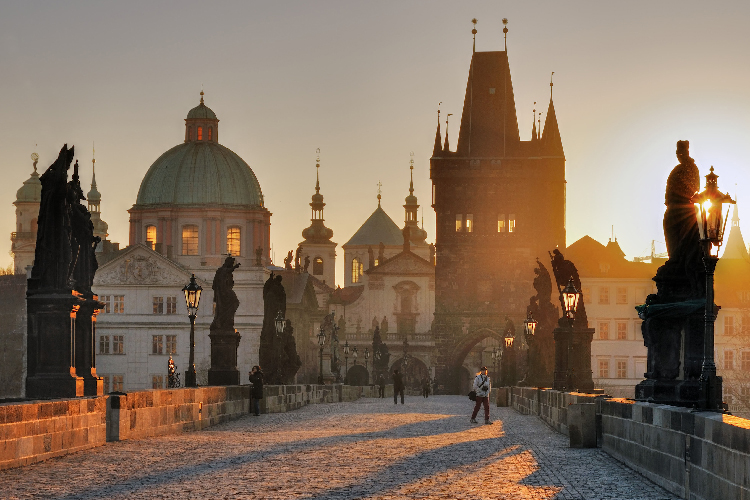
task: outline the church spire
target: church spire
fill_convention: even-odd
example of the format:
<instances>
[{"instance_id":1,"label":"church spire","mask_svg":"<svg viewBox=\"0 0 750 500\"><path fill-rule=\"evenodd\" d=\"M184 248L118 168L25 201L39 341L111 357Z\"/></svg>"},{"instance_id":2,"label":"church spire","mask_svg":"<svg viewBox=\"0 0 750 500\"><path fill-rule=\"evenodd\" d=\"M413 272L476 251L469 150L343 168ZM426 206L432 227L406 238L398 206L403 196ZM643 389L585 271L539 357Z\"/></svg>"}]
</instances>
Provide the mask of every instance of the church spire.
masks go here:
<instances>
[{"instance_id":1,"label":"church spire","mask_svg":"<svg viewBox=\"0 0 750 500\"><path fill-rule=\"evenodd\" d=\"M542 138L543 154L547 156L564 156L563 147L557 121L552 96L553 81L551 77L550 86L550 100L543 133ZM551 75L555 75L553 71Z\"/></svg>"},{"instance_id":2,"label":"church spire","mask_svg":"<svg viewBox=\"0 0 750 500\"><path fill-rule=\"evenodd\" d=\"M434 146L433 153L433 157L438 156L442 153L441 139L440 120L440 109L438 109L437 114L437 127ZM439 106L443 103L440 101Z\"/></svg>"},{"instance_id":3,"label":"church spire","mask_svg":"<svg viewBox=\"0 0 750 500\"><path fill-rule=\"evenodd\" d=\"M449 140L449 117L452 116L452 113L448 113L446 117L446 133L444 145L443 149L446 153L450 151Z\"/></svg>"},{"instance_id":4,"label":"church spire","mask_svg":"<svg viewBox=\"0 0 750 500\"><path fill-rule=\"evenodd\" d=\"M92 144L92 177L91 188L86 197L88 204L88 208L89 212L94 213L99 213L100 211L101 195L97 188L95 176L95 148Z\"/></svg>"},{"instance_id":5,"label":"church spire","mask_svg":"<svg viewBox=\"0 0 750 500\"><path fill-rule=\"evenodd\" d=\"M414 166L414 153L410 152L410 181L409 194L405 199L405 203L403 206L405 210L405 223L404 230L409 227L409 241L417 245L424 244L427 234L423 229L419 228L418 213L419 206L417 197L414 194L413 174Z\"/></svg>"},{"instance_id":6,"label":"church spire","mask_svg":"<svg viewBox=\"0 0 750 500\"><path fill-rule=\"evenodd\" d=\"M536 104L536 100L534 103L534 107L532 117L532 131L531 138L532 142L536 141L537 140L536 119L536 110L535 108Z\"/></svg>"},{"instance_id":7,"label":"church spire","mask_svg":"<svg viewBox=\"0 0 750 500\"><path fill-rule=\"evenodd\" d=\"M311 225L302 231L302 235L306 243L328 243L333 235L333 231L324 225L324 206L325 208L324 198L320 191L319 171L320 167L320 148L316 148L316 179L315 192L312 196L310 205L312 213L311 218Z\"/></svg>"}]
</instances>

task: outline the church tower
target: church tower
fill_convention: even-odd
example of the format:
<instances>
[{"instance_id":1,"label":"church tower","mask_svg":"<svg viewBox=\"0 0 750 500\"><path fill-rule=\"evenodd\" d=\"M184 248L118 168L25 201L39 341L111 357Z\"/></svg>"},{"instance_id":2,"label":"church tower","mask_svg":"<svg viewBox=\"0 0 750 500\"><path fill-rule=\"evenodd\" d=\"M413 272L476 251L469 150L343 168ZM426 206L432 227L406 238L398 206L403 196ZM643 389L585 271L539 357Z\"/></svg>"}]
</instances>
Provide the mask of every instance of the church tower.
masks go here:
<instances>
[{"instance_id":1,"label":"church tower","mask_svg":"<svg viewBox=\"0 0 750 500\"><path fill-rule=\"evenodd\" d=\"M41 197L41 183L37 169L38 157L37 153L33 153L31 157L34 169L30 177L17 192L17 196L14 202L16 217L16 231L11 233L11 251L14 261L14 274L25 274L27 266L32 266L34 261L37 230L37 221Z\"/></svg>"},{"instance_id":2,"label":"church tower","mask_svg":"<svg viewBox=\"0 0 750 500\"><path fill-rule=\"evenodd\" d=\"M101 252L108 235L108 224L101 219L101 195L97 188L95 176L95 149L92 152L92 179L91 188L86 196L89 210L94 228L93 235L101 238L102 242L101 241L97 248L97 252Z\"/></svg>"},{"instance_id":3,"label":"church tower","mask_svg":"<svg viewBox=\"0 0 750 500\"><path fill-rule=\"evenodd\" d=\"M337 243L331 241L334 232L325 226L323 213L325 204L323 196L320 192L319 172L320 162L319 156L316 161L316 182L315 191L310 204L312 212L311 225L302 231L303 240L299 245L302 249L300 255L303 262L309 257L308 272L331 287L335 287L335 260Z\"/></svg>"},{"instance_id":4,"label":"church tower","mask_svg":"<svg viewBox=\"0 0 750 500\"><path fill-rule=\"evenodd\" d=\"M455 152L441 145L439 119L430 166L432 183L432 205L436 214L436 276L434 337L439 354L436 375L445 392L456 392L465 356L475 345L488 336L501 340L506 316L512 320L520 334L526 306L534 292L532 286L536 258L546 263L548 251L565 246L565 158L551 95L544 130L538 139L534 127L529 141L520 139L507 46L505 51L473 52L470 65L457 145Z\"/></svg>"}]
</instances>

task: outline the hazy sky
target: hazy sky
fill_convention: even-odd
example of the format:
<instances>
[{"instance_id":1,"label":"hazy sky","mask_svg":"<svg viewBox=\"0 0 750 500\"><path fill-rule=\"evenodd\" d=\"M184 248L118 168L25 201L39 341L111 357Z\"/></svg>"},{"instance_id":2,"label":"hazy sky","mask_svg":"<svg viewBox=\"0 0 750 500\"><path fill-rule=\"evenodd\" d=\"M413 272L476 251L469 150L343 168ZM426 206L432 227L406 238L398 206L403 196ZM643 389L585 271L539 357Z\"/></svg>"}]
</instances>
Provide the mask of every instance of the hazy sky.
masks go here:
<instances>
[{"instance_id":1,"label":"hazy sky","mask_svg":"<svg viewBox=\"0 0 750 500\"><path fill-rule=\"evenodd\" d=\"M703 176L714 164L721 188L739 195L741 217L750 215L750 171L745 146L750 136L750 63L750 2L629 1L625 2L573 1L461 2L450 1L208 2L45 2L0 0L0 173L0 228L8 251L14 224L14 194L32 170L29 155L36 149L43 172L64 143L75 145L88 191L92 142L96 142L97 182L112 241L128 244L128 209L133 205L143 175L162 152L183 141L185 113L197 104L203 84L206 102L220 118L220 142L240 155L256 172L272 217L271 235L277 263L302 240L301 231L310 224L310 196L314 193L316 147L321 149L321 184L326 203L326 224L334 230L334 241L344 244L376 207L377 181L383 182L383 208L401 226L408 187L410 151L415 153L415 193L423 207L428 239L434 241L434 213L430 207L429 159L433 145L437 105L441 100L443 113L454 113L449 139L455 147L471 52L471 17L478 18L477 50L502 50L502 17L509 18L508 48L522 140L530 137L533 103L546 112L550 71L555 71L554 101L567 160L567 244L587 234L605 243L612 227L628 257L647 253L652 239L662 242L663 191L667 175L675 163L675 141L686 138ZM12 262L6 250L0 265Z\"/></svg>"}]
</instances>

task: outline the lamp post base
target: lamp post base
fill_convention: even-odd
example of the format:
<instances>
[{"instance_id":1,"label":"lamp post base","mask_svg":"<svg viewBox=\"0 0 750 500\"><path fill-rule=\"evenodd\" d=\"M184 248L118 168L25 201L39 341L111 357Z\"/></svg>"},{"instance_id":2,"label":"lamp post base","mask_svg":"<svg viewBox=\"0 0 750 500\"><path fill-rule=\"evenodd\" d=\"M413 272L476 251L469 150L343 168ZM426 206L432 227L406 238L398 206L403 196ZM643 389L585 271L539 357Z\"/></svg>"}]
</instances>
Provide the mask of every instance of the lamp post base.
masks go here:
<instances>
[{"instance_id":1,"label":"lamp post base","mask_svg":"<svg viewBox=\"0 0 750 500\"><path fill-rule=\"evenodd\" d=\"M193 367L185 372L185 387L195 387L197 386L196 377L196 373L194 365Z\"/></svg>"}]
</instances>

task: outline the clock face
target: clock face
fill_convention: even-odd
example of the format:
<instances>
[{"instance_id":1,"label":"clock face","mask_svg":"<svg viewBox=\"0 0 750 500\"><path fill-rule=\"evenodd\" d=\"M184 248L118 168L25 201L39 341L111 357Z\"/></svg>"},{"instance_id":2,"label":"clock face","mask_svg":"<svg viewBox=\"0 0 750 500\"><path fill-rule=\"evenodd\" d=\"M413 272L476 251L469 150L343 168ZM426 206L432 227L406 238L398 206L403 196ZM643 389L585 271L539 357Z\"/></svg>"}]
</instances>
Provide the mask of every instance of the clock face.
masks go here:
<instances>
[{"instance_id":1,"label":"clock face","mask_svg":"<svg viewBox=\"0 0 750 500\"><path fill-rule=\"evenodd\" d=\"M32 161L37 162L39 157L37 153L32 153L31 156Z\"/></svg>"}]
</instances>

